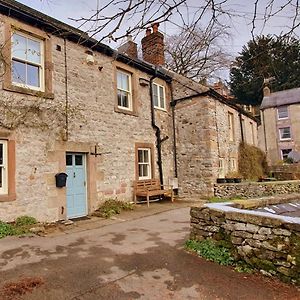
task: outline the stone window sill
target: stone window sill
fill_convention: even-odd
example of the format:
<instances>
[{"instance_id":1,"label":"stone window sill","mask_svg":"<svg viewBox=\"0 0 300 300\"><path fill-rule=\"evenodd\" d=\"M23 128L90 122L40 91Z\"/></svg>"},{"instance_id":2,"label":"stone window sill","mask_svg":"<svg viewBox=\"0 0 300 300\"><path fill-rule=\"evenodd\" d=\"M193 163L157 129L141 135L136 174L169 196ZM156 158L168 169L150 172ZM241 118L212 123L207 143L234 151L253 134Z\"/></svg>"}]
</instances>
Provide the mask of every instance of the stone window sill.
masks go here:
<instances>
[{"instance_id":1,"label":"stone window sill","mask_svg":"<svg viewBox=\"0 0 300 300\"><path fill-rule=\"evenodd\" d=\"M9 194L7 195L0 195L0 202L8 202L15 201L16 199L16 194Z\"/></svg>"},{"instance_id":2,"label":"stone window sill","mask_svg":"<svg viewBox=\"0 0 300 300\"><path fill-rule=\"evenodd\" d=\"M123 109L117 106L115 106L114 111L118 113L122 113L124 114L133 116L138 117L137 113L135 111L131 111L129 110Z\"/></svg>"},{"instance_id":3,"label":"stone window sill","mask_svg":"<svg viewBox=\"0 0 300 300\"><path fill-rule=\"evenodd\" d=\"M30 95L42 98L54 99L54 94L52 93L40 91L33 90L31 89L18 86L12 85L6 85L8 86L4 86L3 89L9 91L16 92L18 93Z\"/></svg>"}]
</instances>

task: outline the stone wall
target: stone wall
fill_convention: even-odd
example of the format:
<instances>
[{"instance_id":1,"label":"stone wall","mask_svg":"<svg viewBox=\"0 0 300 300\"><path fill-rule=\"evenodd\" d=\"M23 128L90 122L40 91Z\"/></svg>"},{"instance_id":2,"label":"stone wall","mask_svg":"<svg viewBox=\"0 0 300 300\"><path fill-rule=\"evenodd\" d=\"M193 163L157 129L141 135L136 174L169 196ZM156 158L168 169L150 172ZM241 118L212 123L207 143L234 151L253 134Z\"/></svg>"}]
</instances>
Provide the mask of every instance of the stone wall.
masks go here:
<instances>
[{"instance_id":1,"label":"stone wall","mask_svg":"<svg viewBox=\"0 0 300 300\"><path fill-rule=\"evenodd\" d=\"M249 210L238 209L229 205L215 204L208 204L203 207L195 207L191 208L191 231L190 238L196 240L211 239L218 243L223 245L229 249L236 260L243 260L253 267L268 274L275 275L286 281L291 281L300 285L300 218L277 216L267 213L262 213Z\"/></svg>"},{"instance_id":2,"label":"stone wall","mask_svg":"<svg viewBox=\"0 0 300 300\"><path fill-rule=\"evenodd\" d=\"M250 198L261 197L271 195L281 194L300 193L300 181L282 181L278 182L252 182L238 183L214 184L214 196L220 198L236 198L234 197Z\"/></svg>"},{"instance_id":3,"label":"stone wall","mask_svg":"<svg viewBox=\"0 0 300 300\"><path fill-rule=\"evenodd\" d=\"M269 169L270 173L273 173L273 176L279 180L300 180L300 163L297 163L293 164L286 164L271 166Z\"/></svg>"}]
</instances>

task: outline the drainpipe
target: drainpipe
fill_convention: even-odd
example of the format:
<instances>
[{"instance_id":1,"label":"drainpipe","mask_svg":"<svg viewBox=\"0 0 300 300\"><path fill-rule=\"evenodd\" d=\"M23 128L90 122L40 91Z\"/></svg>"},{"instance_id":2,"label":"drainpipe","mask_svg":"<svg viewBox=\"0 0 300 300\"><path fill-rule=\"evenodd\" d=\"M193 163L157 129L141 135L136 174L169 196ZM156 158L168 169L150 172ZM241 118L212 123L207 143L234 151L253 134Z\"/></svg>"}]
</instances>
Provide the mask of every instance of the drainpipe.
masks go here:
<instances>
[{"instance_id":1,"label":"drainpipe","mask_svg":"<svg viewBox=\"0 0 300 300\"><path fill-rule=\"evenodd\" d=\"M151 122L152 126L155 130L156 138L156 143L158 159L157 162L159 171L160 183L162 186L163 184L163 173L162 162L161 147L162 141L161 136L161 132L160 128L156 125L155 118L154 103L152 85L153 81L157 76L157 69L155 66L155 71L154 75L150 78L150 85L149 83L150 88L149 92L150 94L151 108Z\"/></svg>"},{"instance_id":2,"label":"drainpipe","mask_svg":"<svg viewBox=\"0 0 300 300\"><path fill-rule=\"evenodd\" d=\"M262 114L261 113L262 117L262 121L263 125L264 136L265 148L266 155L267 157L268 151L267 143L266 132L265 122L264 113L264 109L261 110Z\"/></svg>"},{"instance_id":3,"label":"drainpipe","mask_svg":"<svg viewBox=\"0 0 300 300\"><path fill-rule=\"evenodd\" d=\"M178 172L177 155L177 151L176 138L176 134L175 111L175 107L176 103L174 102L173 87L172 82L170 82L171 98L172 119L173 133L173 147L174 165L174 172L175 178L178 178Z\"/></svg>"},{"instance_id":4,"label":"drainpipe","mask_svg":"<svg viewBox=\"0 0 300 300\"><path fill-rule=\"evenodd\" d=\"M69 136L69 132L68 115L69 106L68 95L68 73L67 56L67 45L65 37L64 39L64 51L65 75L65 140L67 141Z\"/></svg>"},{"instance_id":5,"label":"drainpipe","mask_svg":"<svg viewBox=\"0 0 300 300\"><path fill-rule=\"evenodd\" d=\"M239 113L239 119L240 123L241 135L242 142L244 142L244 133L242 119L242 115L240 111Z\"/></svg>"}]
</instances>

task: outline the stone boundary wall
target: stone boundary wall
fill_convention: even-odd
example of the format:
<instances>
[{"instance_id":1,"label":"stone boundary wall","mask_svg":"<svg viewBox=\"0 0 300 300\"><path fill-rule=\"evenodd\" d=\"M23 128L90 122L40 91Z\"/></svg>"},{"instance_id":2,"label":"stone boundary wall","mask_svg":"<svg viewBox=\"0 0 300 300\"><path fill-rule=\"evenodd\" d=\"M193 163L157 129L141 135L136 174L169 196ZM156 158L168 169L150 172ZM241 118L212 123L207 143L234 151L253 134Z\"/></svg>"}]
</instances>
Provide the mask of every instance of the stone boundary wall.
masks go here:
<instances>
[{"instance_id":1,"label":"stone boundary wall","mask_svg":"<svg viewBox=\"0 0 300 300\"><path fill-rule=\"evenodd\" d=\"M283 194L300 193L300 180L293 181L268 182L256 182L236 183L214 184L214 196L220 198L236 198L234 197L251 198L269 196L279 194Z\"/></svg>"},{"instance_id":2,"label":"stone boundary wall","mask_svg":"<svg viewBox=\"0 0 300 300\"><path fill-rule=\"evenodd\" d=\"M300 180L300 164L298 163L296 164L287 164L272 166L269 169L271 174L272 172L273 174L273 175L276 179L281 180Z\"/></svg>"},{"instance_id":3,"label":"stone boundary wall","mask_svg":"<svg viewBox=\"0 0 300 300\"><path fill-rule=\"evenodd\" d=\"M300 218L287 217L258 212L251 210L239 209L226 204L207 204L202 207L192 207L190 212L191 216L191 228L190 239L197 240L211 239L230 249L233 256L238 260L243 260L253 267L266 273L278 276L283 280L287 282L293 282L300 286Z\"/></svg>"}]
</instances>

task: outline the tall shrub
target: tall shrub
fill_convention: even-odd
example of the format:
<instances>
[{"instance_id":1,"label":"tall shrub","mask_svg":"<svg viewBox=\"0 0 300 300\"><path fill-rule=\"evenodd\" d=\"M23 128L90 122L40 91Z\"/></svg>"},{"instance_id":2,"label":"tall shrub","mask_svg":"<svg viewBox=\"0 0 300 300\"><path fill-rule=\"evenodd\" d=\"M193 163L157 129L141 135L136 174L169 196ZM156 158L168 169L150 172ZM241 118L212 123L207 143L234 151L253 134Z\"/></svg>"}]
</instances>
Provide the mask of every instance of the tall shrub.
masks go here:
<instances>
[{"instance_id":1,"label":"tall shrub","mask_svg":"<svg viewBox=\"0 0 300 300\"><path fill-rule=\"evenodd\" d=\"M243 142L239 144L239 172L243 177L245 179L256 180L260 177L264 176L268 171L266 156L264 152L258 148Z\"/></svg>"}]
</instances>

